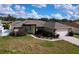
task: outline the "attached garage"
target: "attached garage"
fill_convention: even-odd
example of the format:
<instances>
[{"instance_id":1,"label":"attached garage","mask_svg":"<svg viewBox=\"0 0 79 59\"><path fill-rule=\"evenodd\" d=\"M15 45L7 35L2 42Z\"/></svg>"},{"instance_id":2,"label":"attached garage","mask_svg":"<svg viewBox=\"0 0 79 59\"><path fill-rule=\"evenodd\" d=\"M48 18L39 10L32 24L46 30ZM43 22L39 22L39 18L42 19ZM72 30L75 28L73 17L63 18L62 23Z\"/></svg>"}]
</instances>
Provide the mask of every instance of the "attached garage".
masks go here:
<instances>
[{"instance_id":1,"label":"attached garage","mask_svg":"<svg viewBox=\"0 0 79 59\"><path fill-rule=\"evenodd\" d=\"M61 36L64 36L68 34L68 29L57 29L56 32L58 34Z\"/></svg>"},{"instance_id":2,"label":"attached garage","mask_svg":"<svg viewBox=\"0 0 79 59\"><path fill-rule=\"evenodd\" d=\"M50 32L53 32L54 29L56 29L56 33L60 35L60 36L64 36L67 35L67 34L71 27L61 23L55 22L50 22L46 23L46 26L44 26L53 30L50 30Z\"/></svg>"}]
</instances>

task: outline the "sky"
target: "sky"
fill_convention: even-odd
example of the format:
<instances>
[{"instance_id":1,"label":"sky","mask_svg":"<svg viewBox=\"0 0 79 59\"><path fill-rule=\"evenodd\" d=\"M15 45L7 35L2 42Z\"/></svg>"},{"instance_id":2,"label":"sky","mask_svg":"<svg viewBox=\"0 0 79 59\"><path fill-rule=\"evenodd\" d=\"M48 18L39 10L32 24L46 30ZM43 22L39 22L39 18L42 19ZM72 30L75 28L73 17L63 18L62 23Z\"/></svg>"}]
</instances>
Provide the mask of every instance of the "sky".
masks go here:
<instances>
[{"instance_id":1,"label":"sky","mask_svg":"<svg viewBox=\"0 0 79 59\"><path fill-rule=\"evenodd\" d=\"M77 4L0 4L0 16L7 16L9 14L12 16L19 18L50 18L63 19L70 19L74 20L75 19L79 19L79 5Z\"/></svg>"}]
</instances>

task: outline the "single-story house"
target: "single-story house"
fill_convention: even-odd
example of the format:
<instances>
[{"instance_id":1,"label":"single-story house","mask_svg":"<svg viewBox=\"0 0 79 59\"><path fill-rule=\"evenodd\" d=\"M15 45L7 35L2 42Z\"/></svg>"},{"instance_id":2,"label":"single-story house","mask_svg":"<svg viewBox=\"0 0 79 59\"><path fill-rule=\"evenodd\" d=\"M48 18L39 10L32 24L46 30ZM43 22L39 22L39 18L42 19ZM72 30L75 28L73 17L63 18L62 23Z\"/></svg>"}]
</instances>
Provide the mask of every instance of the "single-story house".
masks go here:
<instances>
[{"instance_id":1,"label":"single-story house","mask_svg":"<svg viewBox=\"0 0 79 59\"><path fill-rule=\"evenodd\" d=\"M55 29L56 29L56 33L60 34L61 35L65 35L71 30L73 30L75 32L79 32L79 24L70 23L66 23L52 22L48 22L40 20L27 20L23 21L16 21L11 24L11 29L19 29L20 28L25 29L25 30L27 33L36 34L34 33L40 29L43 29L47 31L53 32L54 30Z\"/></svg>"}]
</instances>

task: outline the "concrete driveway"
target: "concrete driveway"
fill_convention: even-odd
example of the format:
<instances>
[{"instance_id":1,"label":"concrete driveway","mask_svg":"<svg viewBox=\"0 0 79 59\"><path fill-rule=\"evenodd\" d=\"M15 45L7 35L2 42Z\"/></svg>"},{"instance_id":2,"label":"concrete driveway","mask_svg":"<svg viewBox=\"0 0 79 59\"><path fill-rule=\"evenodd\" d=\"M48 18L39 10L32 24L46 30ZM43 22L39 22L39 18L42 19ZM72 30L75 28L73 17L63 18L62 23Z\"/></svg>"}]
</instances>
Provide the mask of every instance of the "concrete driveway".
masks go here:
<instances>
[{"instance_id":1,"label":"concrete driveway","mask_svg":"<svg viewBox=\"0 0 79 59\"><path fill-rule=\"evenodd\" d=\"M60 39L62 39L69 42L78 46L79 46L79 39L74 37L66 36L60 36Z\"/></svg>"},{"instance_id":2,"label":"concrete driveway","mask_svg":"<svg viewBox=\"0 0 79 59\"><path fill-rule=\"evenodd\" d=\"M69 42L78 46L79 46L79 39L74 37L66 36L68 32L69 31L66 30L62 31L56 31L56 33L58 33L60 35L59 38Z\"/></svg>"}]
</instances>

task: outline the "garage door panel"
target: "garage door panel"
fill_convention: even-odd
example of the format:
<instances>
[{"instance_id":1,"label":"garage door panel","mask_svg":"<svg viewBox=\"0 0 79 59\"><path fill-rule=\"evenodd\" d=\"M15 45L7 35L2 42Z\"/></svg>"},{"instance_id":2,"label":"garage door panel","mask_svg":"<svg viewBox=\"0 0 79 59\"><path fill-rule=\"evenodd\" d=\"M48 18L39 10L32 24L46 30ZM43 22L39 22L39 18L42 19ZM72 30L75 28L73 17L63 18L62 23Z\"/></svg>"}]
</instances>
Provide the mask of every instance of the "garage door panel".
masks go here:
<instances>
[{"instance_id":1,"label":"garage door panel","mask_svg":"<svg viewBox=\"0 0 79 59\"><path fill-rule=\"evenodd\" d=\"M67 35L68 31L69 30L65 30L61 29L62 30L56 30L56 33L60 35L60 36L64 36Z\"/></svg>"}]
</instances>

